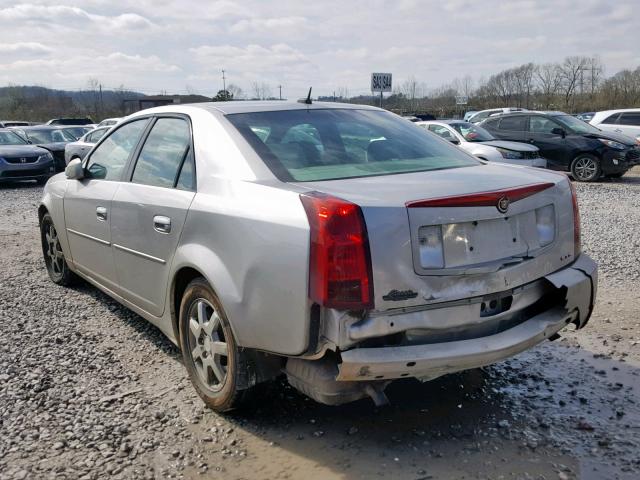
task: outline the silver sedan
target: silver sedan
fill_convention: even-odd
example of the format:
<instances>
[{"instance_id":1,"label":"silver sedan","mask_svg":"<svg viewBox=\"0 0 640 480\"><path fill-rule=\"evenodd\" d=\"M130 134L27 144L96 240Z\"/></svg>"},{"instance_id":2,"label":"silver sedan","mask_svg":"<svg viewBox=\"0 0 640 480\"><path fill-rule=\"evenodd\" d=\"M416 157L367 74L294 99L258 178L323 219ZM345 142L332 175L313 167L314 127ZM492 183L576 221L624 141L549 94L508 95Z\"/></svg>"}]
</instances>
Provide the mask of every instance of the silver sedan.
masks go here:
<instances>
[{"instance_id":1,"label":"silver sedan","mask_svg":"<svg viewBox=\"0 0 640 480\"><path fill-rule=\"evenodd\" d=\"M50 279L64 286L82 277L154 324L180 347L192 384L207 405L220 412L236 407L257 384L283 374L294 387L320 402L338 404L369 396L377 403L385 403L384 387L395 378L412 377L422 380L499 361L551 338L570 324L582 329L590 317L597 287L597 265L581 251L577 199L568 178L562 174L482 162L394 114L373 107L303 102L237 102L166 106L139 112L123 120L106 134L83 161L75 160L47 183L39 209L43 253Z\"/></svg>"},{"instance_id":2,"label":"silver sedan","mask_svg":"<svg viewBox=\"0 0 640 480\"><path fill-rule=\"evenodd\" d=\"M65 163L68 164L71 160L78 159L83 159L91 149L111 127L109 126L93 129L86 133L75 142L67 143L65 146L65 150L64 154L65 158Z\"/></svg>"}]
</instances>

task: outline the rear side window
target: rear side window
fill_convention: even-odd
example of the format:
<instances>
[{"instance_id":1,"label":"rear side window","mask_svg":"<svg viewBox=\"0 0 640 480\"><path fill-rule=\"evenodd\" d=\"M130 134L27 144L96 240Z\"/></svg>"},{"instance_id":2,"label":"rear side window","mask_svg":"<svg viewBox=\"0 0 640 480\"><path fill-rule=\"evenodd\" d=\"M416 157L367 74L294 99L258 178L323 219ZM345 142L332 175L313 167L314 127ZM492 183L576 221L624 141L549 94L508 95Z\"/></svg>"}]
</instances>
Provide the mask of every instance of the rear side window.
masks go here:
<instances>
[{"instance_id":1,"label":"rear side window","mask_svg":"<svg viewBox=\"0 0 640 480\"><path fill-rule=\"evenodd\" d=\"M601 122L603 124L615 124L617 120L620 115L619 113L614 113L616 114L613 114L608 117Z\"/></svg>"},{"instance_id":2,"label":"rear side window","mask_svg":"<svg viewBox=\"0 0 640 480\"><path fill-rule=\"evenodd\" d=\"M87 170L91 178L109 180L120 180L125 167L130 156L137 145L142 134L147 124L148 119L140 119L124 125L109 135L92 153L87 164Z\"/></svg>"},{"instance_id":3,"label":"rear side window","mask_svg":"<svg viewBox=\"0 0 640 480\"><path fill-rule=\"evenodd\" d=\"M227 115L227 119L235 126L275 175L283 181L311 181L350 178L424 171L481 165L453 146L442 143L411 123L388 112L351 109L303 109L299 110L260 112Z\"/></svg>"},{"instance_id":4,"label":"rear side window","mask_svg":"<svg viewBox=\"0 0 640 480\"><path fill-rule=\"evenodd\" d=\"M640 126L640 112L630 112L626 113L622 113L618 122L621 125Z\"/></svg>"},{"instance_id":5,"label":"rear side window","mask_svg":"<svg viewBox=\"0 0 640 480\"><path fill-rule=\"evenodd\" d=\"M498 124L500 120L500 118L493 118L486 120L483 124L482 123L483 127L494 128L498 128Z\"/></svg>"},{"instance_id":6,"label":"rear side window","mask_svg":"<svg viewBox=\"0 0 640 480\"><path fill-rule=\"evenodd\" d=\"M131 181L135 183L161 187L173 187L176 183L179 171L189 151L190 143L190 129L186 120L178 118L159 118L151 130L138 157Z\"/></svg>"},{"instance_id":7,"label":"rear side window","mask_svg":"<svg viewBox=\"0 0 640 480\"><path fill-rule=\"evenodd\" d=\"M429 125L428 129L432 132L436 134L444 139L449 140L455 139L454 135L445 127L437 125Z\"/></svg>"},{"instance_id":8,"label":"rear side window","mask_svg":"<svg viewBox=\"0 0 640 480\"><path fill-rule=\"evenodd\" d=\"M499 130L516 131L525 131L526 121L526 116L517 115L519 116L507 116L501 117L500 121Z\"/></svg>"}]
</instances>

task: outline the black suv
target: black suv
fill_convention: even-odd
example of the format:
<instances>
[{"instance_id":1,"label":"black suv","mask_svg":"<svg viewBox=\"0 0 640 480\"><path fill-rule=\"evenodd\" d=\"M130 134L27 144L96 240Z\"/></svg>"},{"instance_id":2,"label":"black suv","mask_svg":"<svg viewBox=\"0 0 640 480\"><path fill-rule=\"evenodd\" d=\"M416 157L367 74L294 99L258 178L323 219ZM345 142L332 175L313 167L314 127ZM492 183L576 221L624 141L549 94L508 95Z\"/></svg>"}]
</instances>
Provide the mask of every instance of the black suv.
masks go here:
<instances>
[{"instance_id":1,"label":"black suv","mask_svg":"<svg viewBox=\"0 0 640 480\"><path fill-rule=\"evenodd\" d=\"M575 179L581 181L594 181L603 176L620 177L635 165L640 164L640 147L629 137L609 132L602 131L597 128L563 112L519 112L506 114L490 118L479 124L499 139L531 143L539 148L541 155L547 159L548 168L570 172Z\"/></svg>"}]
</instances>

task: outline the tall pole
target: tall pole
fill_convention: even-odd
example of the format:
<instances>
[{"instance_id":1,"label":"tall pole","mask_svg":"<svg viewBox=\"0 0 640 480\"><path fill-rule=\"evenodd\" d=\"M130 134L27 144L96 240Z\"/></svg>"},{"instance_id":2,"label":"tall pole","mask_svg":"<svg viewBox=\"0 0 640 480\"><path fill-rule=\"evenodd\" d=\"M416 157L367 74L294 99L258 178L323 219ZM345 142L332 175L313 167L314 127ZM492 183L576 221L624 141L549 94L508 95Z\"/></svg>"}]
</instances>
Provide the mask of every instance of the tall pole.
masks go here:
<instances>
[{"instance_id":1,"label":"tall pole","mask_svg":"<svg viewBox=\"0 0 640 480\"><path fill-rule=\"evenodd\" d=\"M381 90L380 95L380 101L379 105L381 109L382 107L383 97L383 93Z\"/></svg>"},{"instance_id":2,"label":"tall pole","mask_svg":"<svg viewBox=\"0 0 640 480\"><path fill-rule=\"evenodd\" d=\"M279 91L279 99L282 100L282 85L278 85Z\"/></svg>"},{"instance_id":3,"label":"tall pole","mask_svg":"<svg viewBox=\"0 0 640 480\"><path fill-rule=\"evenodd\" d=\"M226 70L222 69L222 73L223 87L223 91L226 97L226 82L225 71Z\"/></svg>"}]
</instances>

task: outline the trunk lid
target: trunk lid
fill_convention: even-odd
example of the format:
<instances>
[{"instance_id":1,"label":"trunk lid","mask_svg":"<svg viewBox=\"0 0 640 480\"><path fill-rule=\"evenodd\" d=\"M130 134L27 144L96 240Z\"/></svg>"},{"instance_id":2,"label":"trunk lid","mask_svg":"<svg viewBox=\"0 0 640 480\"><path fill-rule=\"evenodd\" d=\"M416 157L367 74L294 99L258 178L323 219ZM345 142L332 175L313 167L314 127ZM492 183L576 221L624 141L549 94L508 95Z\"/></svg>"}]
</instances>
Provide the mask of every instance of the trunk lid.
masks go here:
<instances>
[{"instance_id":1,"label":"trunk lid","mask_svg":"<svg viewBox=\"0 0 640 480\"><path fill-rule=\"evenodd\" d=\"M413 307L486 295L509 290L538 279L573 261L573 214L569 184L564 176L537 169L506 165L488 165L426 172L296 184L301 187L319 191L357 203L362 209L367 228L372 261L375 309L384 310ZM430 262L429 246L434 227L441 239L442 263L435 268ZM554 234L550 243L543 244L539 227L541 214L553 224ZM469 193L497 192L486 202L470 201ZM435 200L445 198L466 198L459 206L443 206ZM506 213L499 211L495 203L503 196L512 197ZM517 193L523 187L543 184L537 190L518 197Z\"/></svg>"}]
</instances>

